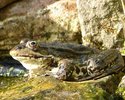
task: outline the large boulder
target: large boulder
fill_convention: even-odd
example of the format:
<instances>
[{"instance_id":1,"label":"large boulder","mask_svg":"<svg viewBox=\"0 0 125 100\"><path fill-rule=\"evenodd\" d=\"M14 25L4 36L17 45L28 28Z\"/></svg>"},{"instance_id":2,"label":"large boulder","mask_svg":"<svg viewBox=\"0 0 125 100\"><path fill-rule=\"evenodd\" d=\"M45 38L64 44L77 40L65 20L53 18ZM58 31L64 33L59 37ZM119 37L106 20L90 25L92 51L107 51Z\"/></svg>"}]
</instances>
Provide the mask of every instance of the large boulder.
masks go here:
<instances>
[{"instance_id":1,"label":"large boulder","mask_svg":"<svg viewBox=\"0 0 125 100\"><path fill-rule=\"evenodd\" d=\"M77 13L76 5L75 0L72 1L68 0L63 0L54 3L51 5L50 5L44 9L40 9L34 12L30 12L26 15L22 16L17 16L8 18L0 22L0 54L6 54L5 51L7 51L11 49L14 45L18 44L21 39L26 38L31 38L40 41L56 41L69 42L75 42L80 43L81 41L80 27L79 24Z\"/></svg>"},{"instance_id":2,"label":"large boulder","mask_svg":"<svg viewBox=\"0 0 125 100\"><path fill-rule=\"evenodd\" d=\"M65 42L71 41L69 42L75 42L80 43L81 41L80 27L77 13L76 4L75 0L69 1L71 0L62 0L48 6L47 9L43 10L39 10L34 17L35 17L33 28L33 38L44 40L51 41L57 40ZM29 13L29 15L34 15L31 13Z\"/></svg>"},{"instance_id":3,"label":"large boulder","mask_svg":"<svg viewBox=\"0 0 125 100\"><path fill-rule=\"evenodd\" d=\"M18 1L16 0L0 0L0 9L10 4L15 1Z\"/></svg>"},{"instance_id":4,"label":"large boulder","mask_svg":"<svg viewBox=\"0 0 125 100\"><path fill-rule=\"evenodd\" d=\"M51 77L37 77L33 79L28 80L25 78L0 78L1 82L0 93L1 100L51 100L49 99L54 100L122 100L120 96L115 94L116 89L120 79L120 76L123 74L117 74L119 75L114 75L105 77L101 79L95 80L86 81L82 82L68 82L56 80L55 78Z\"/></svg>"},{"instance_id":5,"label":"large boulder","mask_svg":"<svg viewBox=\"0 0 125 100\"><path fill-rule=\"evenodd\" d=\"M124 75L121 80L120 82L117 90L116 93L120 95L125 99L125 75Z\"/></svg>"},{"instance_id":6,"label":"large boulder","mask_svg":"<svg viewBox=\"0 0 125 100\"><path fill-rule=\"evenodd\" d=\"M29 12L34 12L38 10L38 9L42 9L46 7L46 6L51 4L55 2L56 1L58 0L0 0L0 8L1 8L3 9L0 9L0 20L4 20L4 19L14 16L18 16L25 15ZM15 1L17 2L12 2ZM3 8L1 7L5 7Z\"/></svg>"},{"instance_id":7,"label":"large boulder","mask_svg":"<svg viewBox=\"0 0 125 100\"><path fill-rule=\"evenodd\" d=\"M125 40L123 29L125 27L123 27L125 23L123 15L123 12L121 0L86 0L77 0L77 6L78 10L79 18L82 34L82 36L83 44L92 46L96 46L98 48L112 48L121 47L123 46L124 38Z\"/></svg>"}]
</instances>

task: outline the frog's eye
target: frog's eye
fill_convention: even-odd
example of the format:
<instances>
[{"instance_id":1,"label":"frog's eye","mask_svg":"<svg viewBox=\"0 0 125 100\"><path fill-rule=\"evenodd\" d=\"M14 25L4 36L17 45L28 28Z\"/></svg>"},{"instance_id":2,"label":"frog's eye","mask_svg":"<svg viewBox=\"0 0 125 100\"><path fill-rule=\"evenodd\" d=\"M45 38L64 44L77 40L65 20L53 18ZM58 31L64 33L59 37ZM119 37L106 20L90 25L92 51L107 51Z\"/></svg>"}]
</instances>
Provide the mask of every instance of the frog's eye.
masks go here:
<instances>
[{"instance_id":1,"label":"frog's eye","mask_svg":"<svg viewBox=\"0 0 125 100\"><path fill-rule=\"evenodd\" d=\"M32 46L36 45L36 41L31 41L30 45Z\"/></svg>"},{"instance_id":2,"label":"frog's eye","mask_svg":"<svg viewBox=\"0 0 125 100\"><path fill-rule=\"evenodd\" d=\"M30 49L35 50L37 49L37 42L35 41L29 41L26 43L26 47Z\"/></svg>"}]
</instances>

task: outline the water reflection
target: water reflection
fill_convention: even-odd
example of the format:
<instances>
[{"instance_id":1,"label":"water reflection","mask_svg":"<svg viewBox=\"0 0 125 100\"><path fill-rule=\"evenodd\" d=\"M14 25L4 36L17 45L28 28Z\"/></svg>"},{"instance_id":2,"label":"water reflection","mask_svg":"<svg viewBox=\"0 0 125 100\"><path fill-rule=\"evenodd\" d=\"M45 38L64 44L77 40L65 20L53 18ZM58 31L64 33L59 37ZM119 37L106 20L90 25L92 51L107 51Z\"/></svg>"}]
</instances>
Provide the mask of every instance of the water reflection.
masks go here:
<instances>
[{"instance_id":1,"label":"water reflection","mask_svg":"<svg viewBox=\"0 0 125 100\"><path fill-rule=\"evenodd\" d=\"M15 60L11 57L5 57L3 58L4 57L0 58L0 76L12 77L17 76L22 76L26 75L28 71L17 61Z\"/></svg>"}]
</instances>

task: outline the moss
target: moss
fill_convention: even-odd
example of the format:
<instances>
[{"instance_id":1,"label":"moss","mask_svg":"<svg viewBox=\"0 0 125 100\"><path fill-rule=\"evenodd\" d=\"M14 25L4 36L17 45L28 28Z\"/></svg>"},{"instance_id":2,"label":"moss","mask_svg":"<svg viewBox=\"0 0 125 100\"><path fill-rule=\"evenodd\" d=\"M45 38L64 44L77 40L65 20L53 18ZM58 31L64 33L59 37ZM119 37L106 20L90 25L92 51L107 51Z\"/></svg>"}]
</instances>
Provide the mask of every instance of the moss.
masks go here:
<instances>
[{"instance_id":1,"label":"moss","mask_svg":"<svg viewBox=\"0 0 125 100\"><path fill-rule=\"evenodd\" d=\"M112 96L96 84L100 84L98 83L103 80L92 81L80 82L70 82L60 81L52 77L39 77L32 79L28 80L27 78L1 78L1 82L5 83L4 84L4 86L0 87L0 95L1 99L10 100L16 99L23 100L49 100L47 99L56 100L79 100L83 99L88 100L113 100Z\"/></svg>"},{"instance_id":2,"label":"moss","mask_svg":"<svg viewBox=\"0 0 125 100\"><path fill-rule=\"evenodd\" d=\"M61 99L63 98L67 100L79 100L80 98L84 98L86 100L99 100L97 99L104 100L108 100L108 99L110 96L110 94L109 94L101 88L93 84L97 81L93 82L94 81L88 82L66 82L57 80L51 77L40 77L33 79L28 80L27 78L9 78L1 77L1 83L5 84L4 85L0 87L0 96L1 98L6 100L7 99L29 99L38 100L50 98L55 99ZM112 100L111 97L110 100ZM5 96L8 95L7 97ZM98 80L97 82L98 83Z\"/></svg>"},{"instance_id":3,"label":"moss","mask_svg":"<svg viewBox=\"0 0 125 100\"><path fill-rule=\"evenodd\" d=\"M121 55L125 55L125 49L124 48L121 50L119 51L123 54Z\"/></svg>"},{"instance_id":4,"label":"moss","mask_svg":"<svg viewBox=\"0 0 125 100\"><path fill-rule=\"evenodd\" d=\"M52 100L56 99L56 100L60 99L59 100L67 99L65 100L78 100L82 99L89 100L113 100L110 97L110 95L100 88L95 86L92 85L94 84L84 83L72 83L74 84L70 83L71 84L67 83L64 82L60 84L53 89L51 90L47 90L37 93L38 94L34 97L37 98L36 100L39 98L39 100L43 99L47 100L46 99L51 97ZM62 88L63 86L63 90ZM58 87L58 91L57 89Z\"/></svg>"},{"instance_id":5,"label":"moss","mask_svg":"<svg viewBox=\"0 0 125 100\"><path fill-rule=\"evenodd\" d=\"M123 99L124 100L125 100L125 87L119 87L116 92L116 94L122 97Z\"/></svg>"}]
</instances>

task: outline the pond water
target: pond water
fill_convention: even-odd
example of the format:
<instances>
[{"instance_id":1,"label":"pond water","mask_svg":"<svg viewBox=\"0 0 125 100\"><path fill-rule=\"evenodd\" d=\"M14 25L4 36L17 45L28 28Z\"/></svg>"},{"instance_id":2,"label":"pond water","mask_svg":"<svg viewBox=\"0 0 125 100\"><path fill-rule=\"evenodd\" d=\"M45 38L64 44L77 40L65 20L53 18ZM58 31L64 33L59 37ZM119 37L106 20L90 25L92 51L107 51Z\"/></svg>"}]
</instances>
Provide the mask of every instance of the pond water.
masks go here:
<instances>
[{"instance_id":1,"label":"pond water","mask_svg":"<svg viewBox=\"0 0 125 100\"><path fill-rule=\"evenodd\" d=\"M6 77L10 76L8 77L18 76L22 76L26 75L27 71L28 72L19 62L15 60L11 57L7 57L5 58L0 58L0 76L8 76Z\"/></svg>"}]
</instances>

